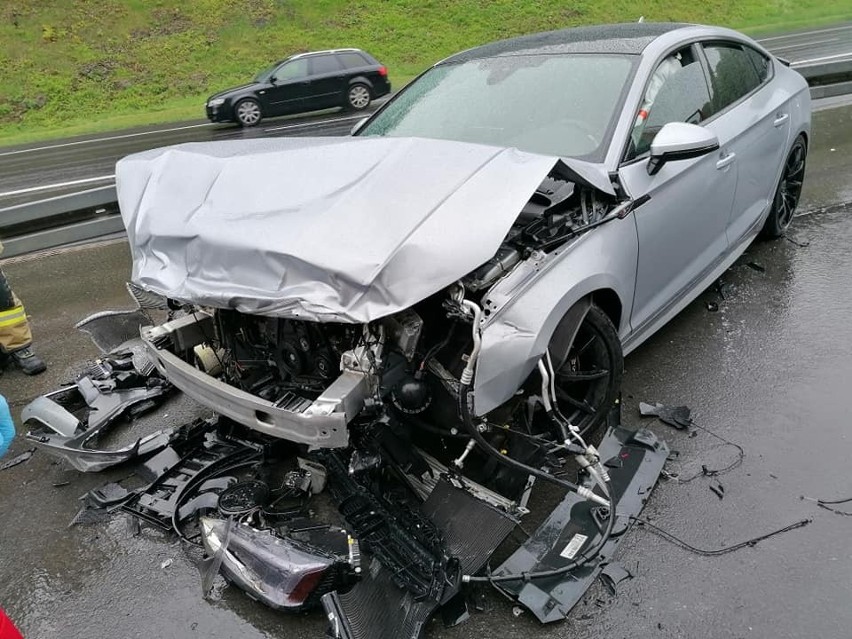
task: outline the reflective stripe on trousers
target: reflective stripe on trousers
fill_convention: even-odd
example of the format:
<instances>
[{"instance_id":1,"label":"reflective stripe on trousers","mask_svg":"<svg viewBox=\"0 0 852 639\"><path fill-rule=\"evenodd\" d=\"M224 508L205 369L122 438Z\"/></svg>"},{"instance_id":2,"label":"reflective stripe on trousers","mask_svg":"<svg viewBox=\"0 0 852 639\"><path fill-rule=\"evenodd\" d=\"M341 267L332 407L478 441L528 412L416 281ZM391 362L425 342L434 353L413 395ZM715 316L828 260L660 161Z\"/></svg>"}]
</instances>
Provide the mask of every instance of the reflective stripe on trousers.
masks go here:
<instances>
[{"instance_id":1,"label":"reflective stripe on trousers","mask_svg":"<svg viewBox=\"0 0 852 639\"><path fill-rule=\"evenodd\" d=\"M20 303L11 309L0 312L0 350L7 353L21 349L30 345L32 341L32 337L30 328L24 307Z\"/></svg>"}]
</instances>

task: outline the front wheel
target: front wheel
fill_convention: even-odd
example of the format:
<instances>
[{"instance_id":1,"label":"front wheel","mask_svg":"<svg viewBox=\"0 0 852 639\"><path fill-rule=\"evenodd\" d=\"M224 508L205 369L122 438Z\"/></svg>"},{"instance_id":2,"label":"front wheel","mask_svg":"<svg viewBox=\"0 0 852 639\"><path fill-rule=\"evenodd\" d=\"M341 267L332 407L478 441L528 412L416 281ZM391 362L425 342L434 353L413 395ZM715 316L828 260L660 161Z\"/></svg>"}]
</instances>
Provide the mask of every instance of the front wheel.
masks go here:
<instances>
[{"instance_id":1,"label":"front wheel","mask_svg":"<svg viewBox=\"0 0 852 639\"><path fill-rule=\"evenodd\" d=\"M777 189L773 200L771 209L761 233L764 237L772 239L782 236L791 223L800 198L805 170L807 147L804 137L800 135L795 141L787 157Z\"/></svg>"},{"instance_id":2,"label":"front wheel","mask_svg":"<svg viewBox=\"0 0 852 639\"><path fill-rule=\"evenodd\" d=\"M348 108L358 111L365 109L368 107L371 101L371 96L369 88L363 84L354 84L349 89L347 93L347 104Z\"/></svg>"},{"instance_id":3,"label":"front wheel","mask_svg":"<svg viewBox=\"0 0 852 639\"><path fill-rule=\"evenodd\" d=\"M598 307L593 304L586 315L565 358L555 372L555 393L560 412L583 434L594 430L605 420L620 391L623 374L623 351L617 331L609 317Z\"/></svg>"},{"instance_id":4,"label":"front wheel","mask_svg":"<svg viewBox=\"0 0 852 639\"><path fill-rule=\"evenodd\" d=\"M237 121L241 126L248 127L256 126L262 120L262 115L259 103L252 99L244 99L237 104L235 108L235 116Z\"/></svg>"}]
</instances>

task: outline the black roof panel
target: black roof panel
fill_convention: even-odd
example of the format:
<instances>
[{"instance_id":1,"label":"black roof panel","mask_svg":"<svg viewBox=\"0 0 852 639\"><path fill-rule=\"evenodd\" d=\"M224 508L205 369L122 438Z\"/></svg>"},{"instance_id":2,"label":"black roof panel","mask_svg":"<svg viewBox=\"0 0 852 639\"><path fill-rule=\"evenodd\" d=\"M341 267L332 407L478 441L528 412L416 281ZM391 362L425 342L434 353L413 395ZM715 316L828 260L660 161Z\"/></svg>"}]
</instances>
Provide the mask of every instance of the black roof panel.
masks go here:
<instances>
[{"instance_id":1,"label":"black roof panel","mask_svg":"<svg viewBox=\"0 0 852 639\"><path fill-rule=\"evenodd\" d=\"M639 54L656 38L670 31L692 25L677 23L662 23L644 22L593 26L572 28L535 34L494 42L459 53L446 59L441 63L454 63L499 56L527 54L590 53L606 53Z\"/></svg>"}]
</instances>

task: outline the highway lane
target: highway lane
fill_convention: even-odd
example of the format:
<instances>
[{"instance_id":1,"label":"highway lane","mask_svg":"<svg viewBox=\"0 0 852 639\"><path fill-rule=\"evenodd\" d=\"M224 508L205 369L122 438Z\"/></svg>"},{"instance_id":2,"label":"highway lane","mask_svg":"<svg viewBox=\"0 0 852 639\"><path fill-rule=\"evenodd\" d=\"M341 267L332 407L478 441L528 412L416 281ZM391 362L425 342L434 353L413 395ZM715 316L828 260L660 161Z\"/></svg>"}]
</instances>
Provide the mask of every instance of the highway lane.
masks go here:
<instances>
[{"instance_id":1,"label":"highway lane","mask_svg":"<svg viewBox=\"0 0 852 639\"><path fill-rule=\"evenodd\" d=\"M0 150L0 209L27 200L35 200L55 195L63 191L84 189L99 186L111 180L116 161L129 154L162 146L191 142L288 136L323 136L344 134L367 113L327 112L320 115L273 119L256 128L244 128L219 124L194 124L150 130L123 132L108 136L69 140L34 146Z\"/></svg>"},{"instance_id":2,"label":"highway lane","mask_svg":"<svg viewBox=\"0 0 852 639\"><path fill-rule=\"evenodd\" d=\"M96 177L108 181L113 173L115 162L127 154L178 143L295 135L343 135L363 115L334 110L312 115L272 119L254 129L197 121L123 131L0 149L0 208L106 183L94 181ZM758 40L772 52L791 61L796 68L826 62L852 60L852 23L766 37ZM88 183L79 180L94 180Z\"/></svg>"},{"instance_id":3,"label":"highway lane","mask_svg":"<svg viewBox=\"0 0 852 639\"><path fill-rule=\"evenodd\" d=\"M798 32L766 37L758 40L764 46L777 56L787 59L796 67L823 62L852 59L852 24L844 24Z\"/></svg>"}]
</instances>

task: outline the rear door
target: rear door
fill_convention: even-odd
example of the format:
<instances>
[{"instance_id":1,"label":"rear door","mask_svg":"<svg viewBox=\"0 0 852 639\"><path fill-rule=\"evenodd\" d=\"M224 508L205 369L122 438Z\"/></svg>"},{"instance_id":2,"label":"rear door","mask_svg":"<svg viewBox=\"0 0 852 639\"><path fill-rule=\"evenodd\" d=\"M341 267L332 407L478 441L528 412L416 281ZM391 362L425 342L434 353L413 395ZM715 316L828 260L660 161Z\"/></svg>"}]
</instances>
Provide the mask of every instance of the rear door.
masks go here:
<instances>
[{"instance_id":1,"label":"rear door","mask_svg":"<svg viewBox=\"0 0 852 639\"><path fill-rule=\"evenodd\" d=\"M342 102L346 80L345 72L335 54L323 54L309 57L310 67L310 107L318 109L340 106Z\"/></svg>"},{"instance_id":2,"label":"rear door","mask_svg":"<svg viewBox=\"0 0 852 639\"><path fill-rule=\"evenodd\" d=\"M266 115L278 115L306 110L309 97L309 77L308 60L304 58L296 58L281 65L271 76L271 87L266 90Z\"/></svg>"},{"instance_id":3,"label":"rear door","mask_svg":"<svg viewBox=\"0 0 852 639\"><path fill-rule=\"evenodd\" d=\"M664 58L650 78L638 113L625 159L619 171L621 182L633 199L650 198L634 212L639 242L639 251L631 325L634 331L640 331L662 316L666 309L694 288L698 281L727 251L726 230L736 187L737 167L728 157L725 148L693 159L668 162L656 175L648 175L649 149L654 136L668 122L688 122L702 126L711 100L697 45L688 45Z\"/></svg>"},{"instance_id":4,"label":"rear door","mask_svg":"<svg viewBox=\"0 0 852 639\"><path fill-rule=\"evenodd\" d=\"M771 82L771 64L769 59L761 53L745 45L728 41L702 42L708 75L711 97L711 105L706 126L717 134L721 144L726 145L737 158L738 176L735 195L728 226L728 237L730 244L737 245L755 230L772 201L791 130L790 113L787 102L790 96Z\"/></svg>"}]
</instances>

